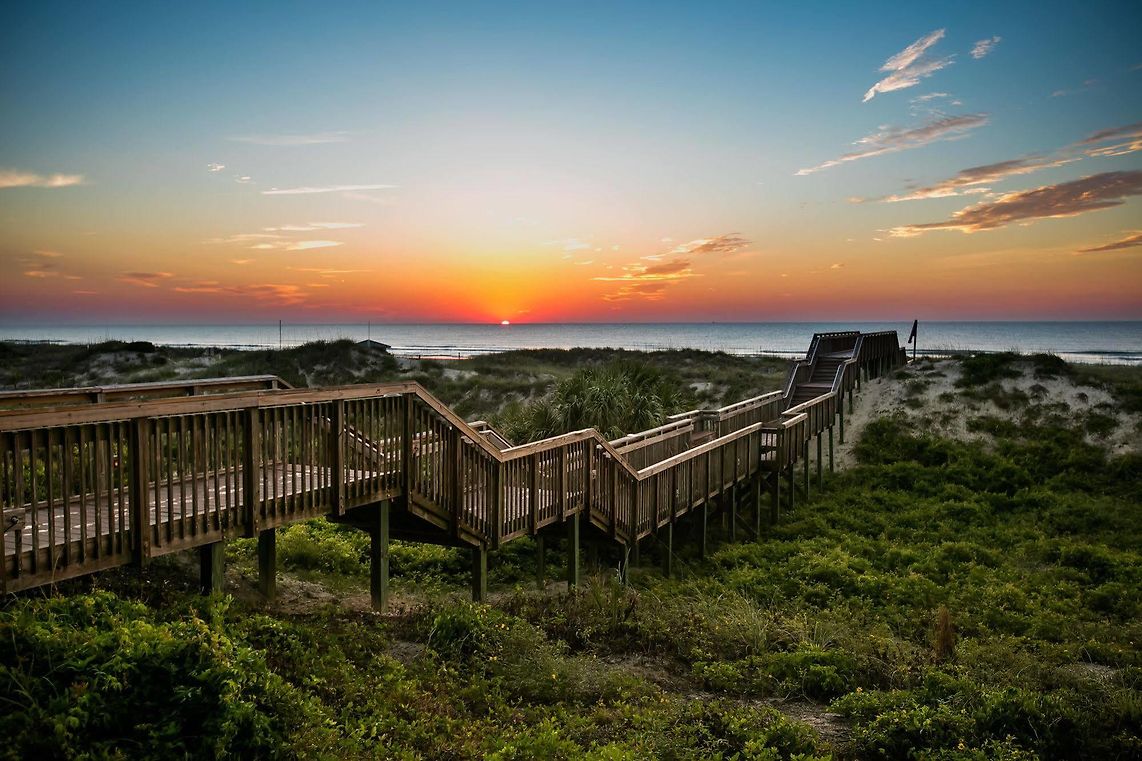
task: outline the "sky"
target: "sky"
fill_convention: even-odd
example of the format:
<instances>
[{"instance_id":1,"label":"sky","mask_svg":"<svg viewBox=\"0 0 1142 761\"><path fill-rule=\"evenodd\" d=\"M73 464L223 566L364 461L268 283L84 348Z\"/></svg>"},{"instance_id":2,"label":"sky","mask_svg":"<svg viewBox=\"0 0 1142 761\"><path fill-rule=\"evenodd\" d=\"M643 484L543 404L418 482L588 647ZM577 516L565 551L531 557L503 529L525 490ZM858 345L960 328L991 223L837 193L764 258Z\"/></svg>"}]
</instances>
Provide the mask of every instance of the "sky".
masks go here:
<instances>
[{"instance_id":1,"label":"sky","mask_svg":"<svg viewBox=\"0 0 1142 761\"><path fill-rule=\"evenodd\" d=\"M0 18L0 324L313 322L539 322L1056 319L1081 320L1142 319L1142 11L1140 3L669 3L622 3L4 3Z\"/></svg>"}]
</instances>

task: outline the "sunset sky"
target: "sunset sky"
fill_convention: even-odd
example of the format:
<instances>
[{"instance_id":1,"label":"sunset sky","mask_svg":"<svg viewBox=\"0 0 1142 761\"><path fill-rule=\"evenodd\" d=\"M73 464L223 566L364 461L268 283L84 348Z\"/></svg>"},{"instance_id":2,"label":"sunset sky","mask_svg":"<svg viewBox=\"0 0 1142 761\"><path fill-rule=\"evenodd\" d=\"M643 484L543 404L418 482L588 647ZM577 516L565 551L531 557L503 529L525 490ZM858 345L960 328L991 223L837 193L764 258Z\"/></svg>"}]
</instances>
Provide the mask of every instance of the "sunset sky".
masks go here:
<instances>
[{"instance_id":1,"label":"sunset sky","mask_svg":"<svg viewBox=\"0 0 1142 761\"><path fill-rule=\"evenodd\" d=\"M0 15L0 322L8 324L110 322L491 322L924 319L1142 319L1142 3L530 3L4 3Z\"/></svg>"}]
</instances>

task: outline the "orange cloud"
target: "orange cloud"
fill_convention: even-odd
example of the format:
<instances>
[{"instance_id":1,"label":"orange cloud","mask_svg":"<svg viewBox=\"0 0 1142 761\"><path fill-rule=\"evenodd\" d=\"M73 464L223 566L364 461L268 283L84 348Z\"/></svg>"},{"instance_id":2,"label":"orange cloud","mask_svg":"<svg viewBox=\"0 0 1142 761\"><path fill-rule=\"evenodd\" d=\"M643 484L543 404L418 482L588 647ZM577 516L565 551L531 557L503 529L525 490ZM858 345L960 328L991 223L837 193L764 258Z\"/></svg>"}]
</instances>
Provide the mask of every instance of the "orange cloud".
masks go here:
<instances>
[{"instance_id":1,"label":"orange cloud","mask_svg":"<svg viewBox=\"0 0 1142 761\"><path fill-rule=\"evenodd\" d=\"M1013 223L1045 218L1073 217L1088 212L1122 205L1127 197L1142 194L1142 170L1099 173L1077 180L1007 194L994 201L980 203L955 212L950 220L902 226L892 230L891 235L898 237L909 237L933 230L948 229L969 233L1003 227Z\"/></svg>"}]
</instances>

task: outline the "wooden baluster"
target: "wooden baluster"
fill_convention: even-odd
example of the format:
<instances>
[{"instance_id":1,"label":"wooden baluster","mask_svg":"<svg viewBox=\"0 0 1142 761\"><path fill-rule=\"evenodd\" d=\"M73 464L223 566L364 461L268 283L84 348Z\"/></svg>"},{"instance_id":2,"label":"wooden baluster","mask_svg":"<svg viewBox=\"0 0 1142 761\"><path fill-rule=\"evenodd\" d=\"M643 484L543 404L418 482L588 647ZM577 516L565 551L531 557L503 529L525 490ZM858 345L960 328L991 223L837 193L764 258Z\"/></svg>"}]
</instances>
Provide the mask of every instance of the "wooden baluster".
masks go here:
<instances>
[{"instance_id":1,"label":"wooden baluster","mask_svg":"<svg viewBox=\"0 0 1142 761\"><path fill-rule=\"evenodd\" d=\"M152 429L152 422L144 417L132 421L131 431L130 507L132 514L132 530L137 564L144 567L150 558L151 541L150 520L148 500L149 484L148 468L150 457L150 433ZM158 484L156 480L155 489L156 497L158 493ZM158 432L155 426L155 435L157 440ZM156 471L156 479L160 475Z\"/></svg>"},{"instance_id":2,"label":"wooden baluster","mask_svg":"<svg viewBox=\"0 0 1142 761\"><path fill-rule=\"evenodd\" d=\"M257 407L251 407L246 410L243 422L243 464L242 468L243 488L243 512L248 536L257 536L263 524L262 513L263 492L261 490L265 483L265 476L262 461L263 442L262 437L262 413Z\"/></svg>"}]
</instances>

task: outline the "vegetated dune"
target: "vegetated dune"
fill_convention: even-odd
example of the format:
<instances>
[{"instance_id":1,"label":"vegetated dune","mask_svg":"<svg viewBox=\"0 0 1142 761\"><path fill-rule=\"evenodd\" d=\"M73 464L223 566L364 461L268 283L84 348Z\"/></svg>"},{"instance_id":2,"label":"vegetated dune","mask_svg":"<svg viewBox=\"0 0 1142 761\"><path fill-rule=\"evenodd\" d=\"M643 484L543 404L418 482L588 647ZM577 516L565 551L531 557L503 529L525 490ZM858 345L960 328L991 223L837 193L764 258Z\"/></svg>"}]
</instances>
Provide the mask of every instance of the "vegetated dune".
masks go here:
<instances>
[{"instance_id":1,"label":"vegetated dune","mask_svg":"<svg viewBox=\"0 0 1142 761\"><path fill-rule=\"evenodd\" d=\"M193 558L170 554L147 566L61 584L62 595L25 594L0 604L0 692L7 700L0 722L12 757L115 756L172 756L642 759L651 758L862 759L1137 758L1142 727L1139 646L1142 635L1142 457L1137 448L1141 369L1066 366L1049 357L990 356L919 362L864 385L846 425L845 468L759 535L731 541L716 519L710 522L711 555L703 560L681 524L672 547L680 578L665 579L657 568L664 545L648 539L629 587L618 584L607 542L584 585L571 591L559 580L564 548L554 536L548 540L546 585L535 589L536 543L522 538L490 554L491 604L465 602L469 558L459 549L395 542L390 554L395 605L384 615L368 610L368 536L319 519L279 530L280 598L267 604L256 596L256 539L233 539L228 545L227 599L201 599L194 592ZM486 366L449 364L439 374L469 390L496 377L490 357ZM539 396L569 369L549 359L514 357L534 378L550 371L553 379L530 387Z\"/></svg>"},{"instance_id":2,"label":"vegetated dune","mask_svg":"<svg viewBox=\"0 0 1142 761\"><path fill-rule=\"evenodd\" d=\"M845 467L853 464L852 445L869 422L887 416L898 417L918 432L985 444L992 441L995 427L1028 423L1050 423L1083 431L1085 439L1115 455L1142 449L1142 404L1138 395L1142 382L1142 367L1068 365L1049 355L1022 356L999 354L963 358L923 358L889 375L865 383L845 427L854 434L838 452L838 466Z\"/></svg>"}]
</instances>

